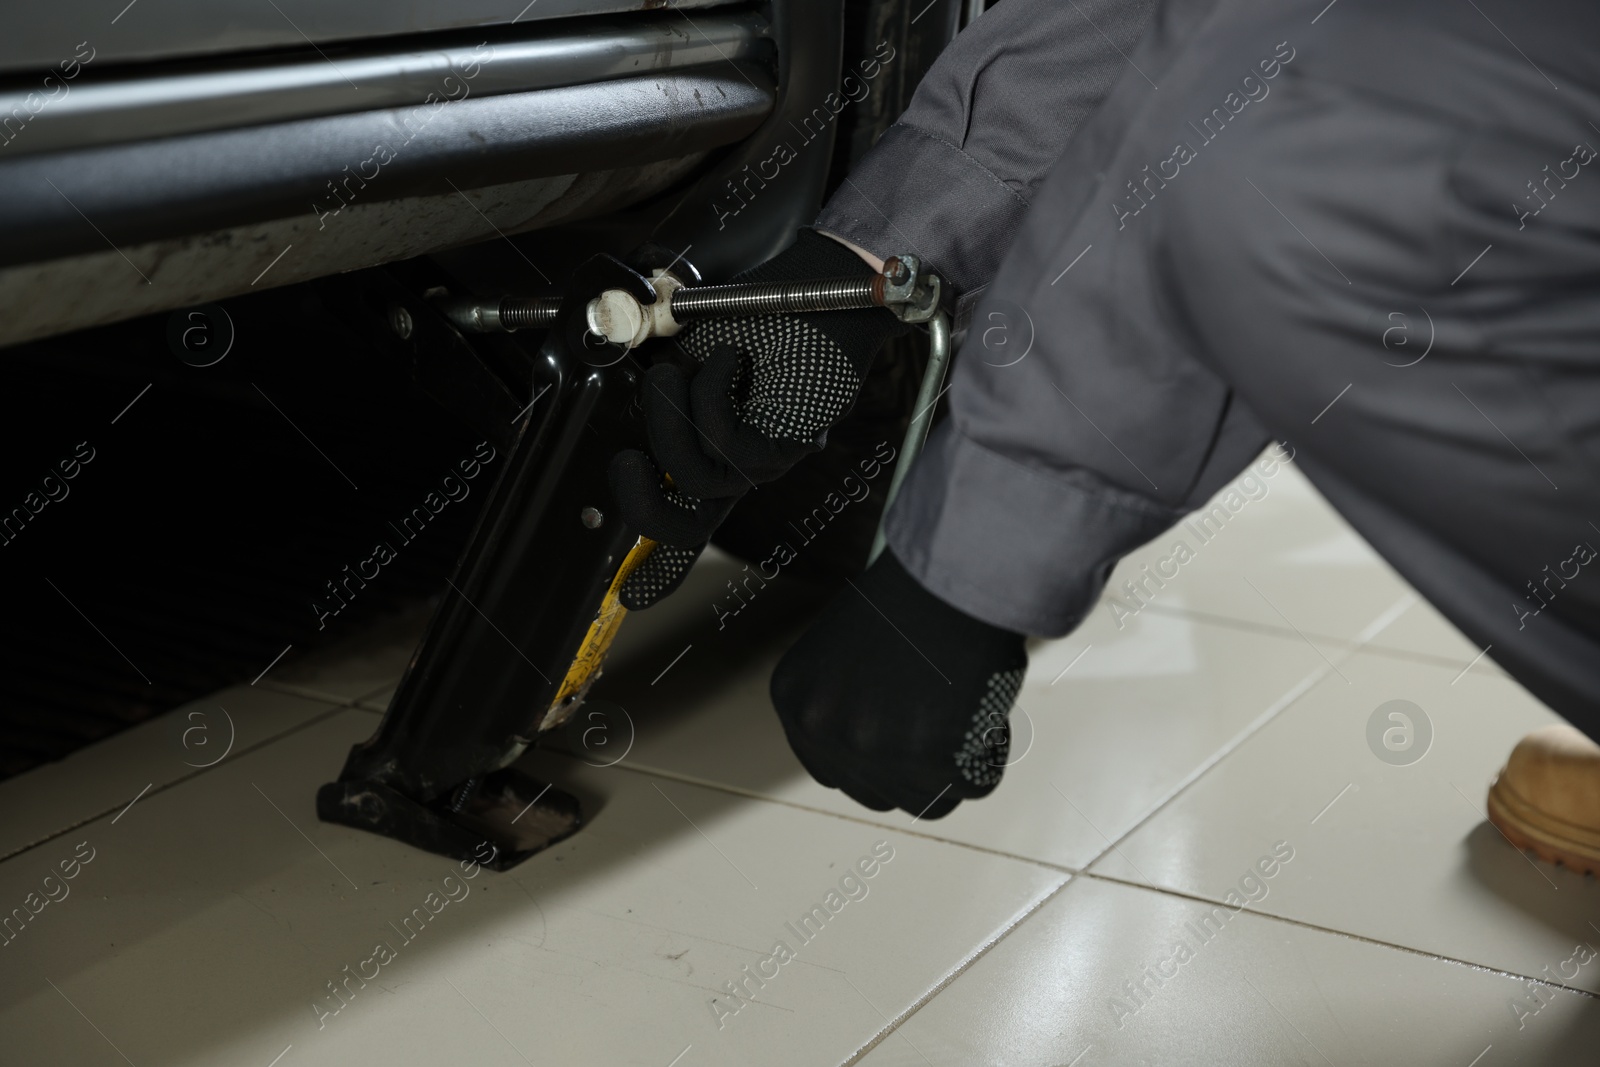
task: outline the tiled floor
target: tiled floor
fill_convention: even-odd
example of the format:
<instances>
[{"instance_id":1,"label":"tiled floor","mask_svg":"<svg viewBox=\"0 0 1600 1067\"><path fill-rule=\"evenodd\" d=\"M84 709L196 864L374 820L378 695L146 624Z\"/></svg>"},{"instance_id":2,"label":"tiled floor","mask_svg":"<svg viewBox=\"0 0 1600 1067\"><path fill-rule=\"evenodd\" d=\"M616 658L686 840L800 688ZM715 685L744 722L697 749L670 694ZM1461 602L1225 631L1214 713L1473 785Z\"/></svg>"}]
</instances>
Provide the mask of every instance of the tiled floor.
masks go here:
<instances>
[{"instance_id":1,"label":"tiled floor","mask_svg":"<svg viewBox=\"0 0 1600 1067\"><path fill-rule=\"evenodd\" d=\"M720 628L716 610L738 565L710 557L670 602L628 621L606 678L582 719L526 762L584 799L589 826L511 873L465 879L451 862L314 819L313 792L373 728L414 641L421 617L396 621L351 646L271 672L0 787L0 900L30 916L0 949L0 1062L31 1065L584 1064L695 1067L705 1064L1025 1065L1172 1064L1494 1065L1594 1063L1600 1043L1600 962L1572 965L1578 945L1600 945L1600 885L1514 852L1482 818L1484 786L1518 736L1553 718L1425 605L1286 467L1239 489L1242 504L1204 538L1182 526L1123 563L1102 606L1076 635L1036 646L1014 724L1013 763L996 795L935 822L867 811L810 781L788 752L765 695L769 668L817 601L814 591L772 585ZM1413 743L1395 752L1367 739L1374 711L1407 700ZM1125 590L1183 537L1194 551L1175 576L1135 598ZM845 878L865 858L872 878Z\"/></svg>"}]
</instances>

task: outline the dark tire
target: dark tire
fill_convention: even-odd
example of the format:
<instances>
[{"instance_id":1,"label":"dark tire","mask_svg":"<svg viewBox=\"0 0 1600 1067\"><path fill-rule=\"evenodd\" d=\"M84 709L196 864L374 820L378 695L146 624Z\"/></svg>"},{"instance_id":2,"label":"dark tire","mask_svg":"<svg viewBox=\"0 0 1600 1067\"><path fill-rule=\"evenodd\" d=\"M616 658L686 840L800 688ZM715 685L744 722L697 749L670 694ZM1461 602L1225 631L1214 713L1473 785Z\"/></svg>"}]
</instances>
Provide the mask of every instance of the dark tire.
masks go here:
<instances>
[{"instance_id":1,"label":"dark tire","mask_svg":"<svg viewBox=\"0 0 1600 1067\"><path fill-rule=\"evenodd\" d=\"M756 565L773 559L780 546L788 545L795 557L783 572L808 578L833 579L863 571L886 501L894 466L872 462L889 449L898 457L919 389L927 354L927 335L919 330L889 343L876 359L854 407L830 432L827 448L801 462L783 478L745 497L712 539L719 547ZM873 81L870 93L841 113L829 185L829 194L904 111L926 72L955 34L963 4L958 0L938 0L930 7L904 0L846 0L844 72L851 73L886 40L895 48L895 57ZM859 501L850 498L864 484L869 495Z\"/></svg>"},{"instance_id":2,"label":"dark tire","mask_svg":"<svg viewBox=\"0 0 1600 1067\"><path fill-rule=\"evenodd\" d=\"M841 113L828 189L830 193L908 106L920 81L956 32L962 6L961 0L938 0L924 11L922 0L847 0L845 12L844 72L850 74L885 41L895 48L895 57L872 83L870 94Z\"/></svg>"}]
</instances>

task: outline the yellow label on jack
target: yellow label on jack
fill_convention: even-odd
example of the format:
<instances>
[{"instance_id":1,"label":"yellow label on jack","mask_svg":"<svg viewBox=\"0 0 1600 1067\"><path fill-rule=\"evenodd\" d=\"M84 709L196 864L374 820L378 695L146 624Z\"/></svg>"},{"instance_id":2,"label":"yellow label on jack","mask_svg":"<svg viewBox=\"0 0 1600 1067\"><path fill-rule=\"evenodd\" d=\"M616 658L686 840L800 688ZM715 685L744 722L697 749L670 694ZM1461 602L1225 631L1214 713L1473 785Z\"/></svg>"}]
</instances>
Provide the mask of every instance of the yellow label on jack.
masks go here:
<instances>
[{"instance_id":1,"label":"yellow label on jack","mask_svg":"<svg viewBox=\"0 0 1600 1067\"><path fill-rule=\"evenodd\" d=\"M607 591L597 612L551 705L539 726L540 732L561 726L582 703L587 691L600 674L603 661L627 612L619 599L623 583L652 553L658 543L642 536L625 557Z\"/></svg>"}]
</instances>

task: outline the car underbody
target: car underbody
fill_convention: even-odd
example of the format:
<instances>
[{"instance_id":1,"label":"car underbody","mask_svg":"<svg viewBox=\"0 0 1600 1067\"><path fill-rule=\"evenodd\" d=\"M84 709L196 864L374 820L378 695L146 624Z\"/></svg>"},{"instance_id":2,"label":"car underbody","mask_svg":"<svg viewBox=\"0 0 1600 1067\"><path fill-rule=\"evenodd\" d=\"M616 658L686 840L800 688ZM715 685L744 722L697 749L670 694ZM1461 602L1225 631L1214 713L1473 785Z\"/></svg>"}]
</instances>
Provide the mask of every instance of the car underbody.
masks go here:
<instances>
[{"instance_id":1,"label":"car underbody","mask_svg":"<svg viewBox=\"0 0 1600 1067\"><path fill-rule=\"evenodd\" d=\"M117 489L77 506L118 531L118 545L85 568L76 535L33 536L43 576L75 571L70 592L51 581L20 594L49 615L72 609L142 627L139 678L74 677L47 642L19 626L16 640L36 651L6 725L6 772L15 773L260 668L272 655L299 654L378 616L421 611L433 618L384 726L325 793L321 814L439 851L469 855L495 811L524 813L538 791L541 809L499 846L510 864L578 827L576 802L502 769L581 700L588 683L557 686L637 536L614 522L603 530L605 461L637 438L638 356L594 365L582 312L594 295L664 269L716 283L777 253L807 223L848 166L885 130L962 17L962 4L942 0L919 15L888 4L546 2L509 19L469 4L317 8L206 6L156 32L133 6L98 35L39 19L0 50L0 342L10 358L18 506L6 527L9 546L52 500L27 489L59 434L73 382L106 407ZM906 431L927 345L916 337L890 347L828 448L728 521L718 543L757 561L814 487ZM198 435L218 445L204 520L235 528L227 548L207 538L173 553L196 509L141 503L170 478L170 458ZM860 569L889 492L887 478L809 554L807 566L826 578ZM535 299L562 310L554 326L485 337L461 330L446 304ZM315 486L312 524L262 519L235 479L274 476L287 464ZM470 486L460 464L490 473Z\"/></svg>"}]
</instances>

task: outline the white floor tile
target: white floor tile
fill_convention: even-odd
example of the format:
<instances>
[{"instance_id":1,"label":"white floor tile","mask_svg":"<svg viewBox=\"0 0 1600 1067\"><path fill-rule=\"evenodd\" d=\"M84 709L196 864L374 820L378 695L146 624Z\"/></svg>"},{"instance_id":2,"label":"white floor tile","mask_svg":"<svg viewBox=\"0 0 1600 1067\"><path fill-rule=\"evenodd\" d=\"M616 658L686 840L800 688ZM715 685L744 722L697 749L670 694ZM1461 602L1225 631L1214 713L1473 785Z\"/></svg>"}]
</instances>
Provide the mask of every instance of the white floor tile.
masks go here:
<instances>
[{"instance_id":1,"label":"white floor tile","mask_svg":"<svg viewBox=\"0 0 1600 1067\"><path fill-rule=\"evenodd\" d=\"M1349 644L1376 617L1413 590L1332 508L1293 464L1269 464L1270 450L1257 464L1172 530L1125 558L1114 571L1098 611L1120 613L1147 604L1155 610L1215 616L1306 635L1324 644ZM1409 610L1373 640L1381 647L1467 662L1479 651L1425 602ZM1142 588L1129 591L1129 581Z\"/></svg>"},{"instance_id":2,"label":"white floor tile","mask_svg":"<svg viewBox=\"0 0 1600 1067\"><path fill-rule=\"evenodd\" d=\"M0 942L0 1062L51 1065L549 1064L697 1067L704 1064L1152 1065L1173 1063L1493 1066L1591 1062L1600 1033L1600 955L1600 884L1514 852L1482 818L1484 787L1522 733L1554 719L1390 572L1291 467L1238 487L1237 508L1204 539L1185 525L1125 562L1085 626L1066 640L1036 643L1013 725L1013 763L997 793L936 822L871 812L812 782L790 754L766 693L771 668L827 592L775 582L730 615L744 566L712 551L674 598L628 620L590 706L524 766L583 799L590 824L510 874L465 877L455 863L314 818L313 793L375 727L426 619L421 611L132 730L0 786ZM1372 713L1394 699L1420 706L1433 732L1424 757L1406 764L1367 733ZM1194 554L1142 605L1119 586L1171 554L1174 537L1188 537ZM383 942L392 958L367 980L349 977ZM742 1005L724 985L769 968ZM840 882L875 847L881 856L871 878Z\"/></svg>"},{"instance_id":3,"label":"white floor tile","mask_svg":"<svg viewBox=\"0 0 1600 1067\"><path fill-rule=\"evenodd\" d=\"M1556 718L1504 676L1357 653L1097 863L1095 870L1217 900L1239 887L1255 860L1275 842L1287 841L1297 855L1265 888L1257 910L1522 975L1537 975L1567 959L1577 940L1600 942L1600 883L1533 859L1513 849L1484 818L1485 788L1520 736ZM1572 984L1600 992L1600 961L1582 969ZM1380 759L1387 730L1395 761L1425 753L1407 766ZM1423 749L1423 721L1431 725L1431 744ZM1377 713L1377 739L1369 743L1369 724ZM1398 709L1408 720L1388 718Z\"/></svg>"},{"instance_id":4,"label":"white floor tile","mask_svg":"<svg viewBox=\"0 0 1600 1067\"><path fill-rule=\"evenodd\" d=\"M432 611L432 604L420 604L374 623L350 638L301 658L292 654L264 674L259 684L342 704L372 700L393 691L420 639Z\"/></svg>"},{"instance_id":5,"label":"white floor tile","mask_svg":"<svg viewBox=\"0 0 1600 1067\"><path fill-rule=\"evenodd\" d=\"M914 831L1071 869L1085 865L1233 738L1326 665L1319 653L1296 636L1252 633L1149 611L1119 624L1100 612L1070 638L1037 646L1013 722L1013 761L996 793L937 821L917 820ZM595 764L613 761L627 749L626 764L906 829L914 823L906 813L875 813L812 781L791 754L767 692L772 667L805 620L806 593L772 585L721 630L711 609L727 570L721 564L697 572L676 598L637 617L655 628L623 631L616 656L592 703L558 741Z\"/></svg>"},{"instance_id":6,"label":"white floor tile","mask_svg":"<svg viewBox=\"0 0 1600 1067\"><path fill-rule=\"evenodd\" d=\"M349 710L147 799L114 826L105 817L0 866L0 900L19 903L82 841L92 851L59 903L47 904L7 947L0 983L0 1024L9 1057L35 1066L268 1064L291 1045L278 1067L323 1063L370 1067L448 1062L665 1065L691 1046L680 1065L841 1063L1064 883L1059 872L860 823L545 754L531 762L585 799L591 820L581 833L505 875L481 872L468 881L458 865L378 837L316 821L312 795L373 726L372 716ZM747 966L769 977L732 1016L712 1008ZM854 864L877 849L879 864L842 887L856 898L831 897ZM329 992L347 967L368 979L348 978L346 1003ZM824 909L802 938L790 931L815 905ZM785 963L769 958L780 939L796 954ZM402 921L420 906L426 919L401 932Z\"/></svg>"},{"instance_id":7,"label":"white floor tile","mask_svg":"<svg viewBox=\"0 0 1600 1067\"><path fill-rule=\"evenodd\" d=\"M108 812L115 813L148 788L157 791L221 761L224 756L242 752L333 710L331 704L260 687L237 686L197 700L79 751L64 759L0 783L0 858Z\"/></svg>"},{"instance_id":8,"label":"white floor tile","mask_svg":"<svg viewBox=\"0 0 1600 1067\"><path fill-rule=\"evenodd\" d=\"M1574 1064L1592 1062L1600 1033L1600 1000L1581 994L1252 915L1221 913L1195 901L1079 877L859 1061L862 1067L1003 1065L1009 1067L1212 1064L1240 1067L1399 1065L1410 1067L1496 1067L1507 1064Z\"/></svg>"},{"instance_id":9,"label":"white floor tile","mask_svg":"<svg viewBox=\"0 0 1600 1067\"><path fill-rule=\"evenodd\" d=\"M1391 652L1430 658L1464 667L1471 664L1473 671L1483 671L1505 675L1504 670L1494 661L1492 650L1488 656L1480 655L1484 649L1475 645L1429 603L1419 595L1414 603L1387 625L1373 638L1368 647L1380 652Z\"/></svg>"}]
</instances>

